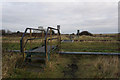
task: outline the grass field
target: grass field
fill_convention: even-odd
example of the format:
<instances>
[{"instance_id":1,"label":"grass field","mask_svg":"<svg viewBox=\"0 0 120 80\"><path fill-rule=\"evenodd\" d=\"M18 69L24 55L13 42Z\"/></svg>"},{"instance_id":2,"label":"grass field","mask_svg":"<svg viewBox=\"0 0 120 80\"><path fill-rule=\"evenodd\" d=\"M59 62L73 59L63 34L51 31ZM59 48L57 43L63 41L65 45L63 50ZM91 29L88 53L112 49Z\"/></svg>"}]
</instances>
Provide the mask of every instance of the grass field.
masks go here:
<instances>
[{"instance_id":1,"label":"grass field","mask_svg":"<svg viewBox=\"0 0 120 80\"><path fill-rule=\"evenodd\" d=\"M2 46L3 62L3 66L2 64L3 70L2 68L3 73L2 74L4 78L116 78L120 77L120 71L119 69L120 65L119 58L118 56L114 56L96 55L60 55L55 52L52 53L51 56L50 60L45 68L41 68L32 66L23 66L22 55L19 53L6 52L8 51L6 50L20 50L20 37L2 37ZM120 45L119 41L116 40L119 38L115 37L98 37L82 36L78 37L80 38L75 37L72 39L85 40L93 40L92 42L88 41L79 42L67 43L61 43L61 51L66 51L77 52L81 51L88 52L120 52L120 50L119 45ZM42 41L37 40L32 42L32 47L43 44L40 42ZM69 39L69 37L65 35L62 35L61 39ZM110 41L105 42L103 41L95 41L97 40L112 40ZM29 43L28 43L26 47L26 49L28 49L30 48ZM55 40L54 42L53 40L53 44L56 44Z\"/></svg>"}]
</instances>

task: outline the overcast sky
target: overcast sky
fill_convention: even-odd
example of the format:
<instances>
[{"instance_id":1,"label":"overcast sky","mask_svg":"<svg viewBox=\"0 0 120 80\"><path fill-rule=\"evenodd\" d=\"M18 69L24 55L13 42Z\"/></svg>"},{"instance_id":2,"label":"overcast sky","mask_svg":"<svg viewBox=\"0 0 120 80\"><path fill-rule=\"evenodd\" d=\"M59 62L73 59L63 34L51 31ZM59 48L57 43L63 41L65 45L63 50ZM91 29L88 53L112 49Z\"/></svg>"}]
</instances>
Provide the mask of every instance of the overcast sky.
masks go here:
<instances>
[{"instance_id":1,"label":"overcast sky","mask_svg":"<svg viewBox=\"0 0 120 80\"><path fill-rule=\"evenodd\" d=\"M49 26L52 26L56 28L56 25L59 24L61 25L61 32L64 33L76 33L78 29L81 31L88 31L92 33L114 33L118 32L118 3L116 2L10 2L6 3L6 2L2 4L2 28L4 29L8 29L12 31L24 31L26 27L30 27L37 28L38 26L42 26L45 28Z\"/></svg>"}]
</instances>

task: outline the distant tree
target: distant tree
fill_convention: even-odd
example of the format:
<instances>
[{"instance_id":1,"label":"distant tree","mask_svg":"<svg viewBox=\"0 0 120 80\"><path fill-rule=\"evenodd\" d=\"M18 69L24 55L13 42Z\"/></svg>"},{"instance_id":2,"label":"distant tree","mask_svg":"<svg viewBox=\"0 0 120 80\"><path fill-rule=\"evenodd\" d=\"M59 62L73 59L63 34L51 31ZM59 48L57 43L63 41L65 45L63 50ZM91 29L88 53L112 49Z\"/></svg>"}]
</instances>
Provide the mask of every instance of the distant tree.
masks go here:
<instances>
[{"instance_id":1,"label":"distant tree","mask_svg":"<svg viewBox=\"0 0 120 80\"><path fill-rule=\"evenodd\" d=\"M87 31L81 31L83 32L79 33L79 35L85 35L92 36L94 35Z\"/></svg>"},{"instance_id":2,"label":"distant tree","mask_svg":"<svg viewBox=\"0 0 120 80\"><path fill-rule=\"evenodd\" d=\"M73 32L72 35L75 35Z\"/></svg>"},{"instance_id":3,"label":"distant tree","mask_svg":"<svg viewBox=\"0 0 120 80\"><path fill-rule=\"evenodd\" d=\"M17 34L21 33L19 32L21 31L17 31Z\"/></svg>"},{"instance_id":4,"label":"distant tree","mask_svg":"<svg viewBox=\"0 0 120 80\"><path fill-rule=\"evenodd\" d=\"M0 30L2 31L2 35L5 35L6 31L4 30Z\"/></svg>"}]
</instances>

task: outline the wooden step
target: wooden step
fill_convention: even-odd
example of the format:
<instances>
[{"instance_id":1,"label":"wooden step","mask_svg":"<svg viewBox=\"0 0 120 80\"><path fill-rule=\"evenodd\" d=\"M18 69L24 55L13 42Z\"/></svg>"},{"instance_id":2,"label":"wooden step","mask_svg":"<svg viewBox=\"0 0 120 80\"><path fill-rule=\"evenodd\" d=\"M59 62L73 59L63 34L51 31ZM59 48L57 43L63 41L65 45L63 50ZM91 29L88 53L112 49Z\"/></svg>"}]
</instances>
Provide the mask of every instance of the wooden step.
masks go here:
<instances>
[{"instance_id":1,"label":"wooden step","mask_svg":"<svg viewBox=\"0 0 120 80\"><path fill-rule=\"evenodd\" d=\"M38 55L45 56L45 53L39 52L40 53L34 52L29 52L31 53L27 53L27 55Z\"/></svg>"},{"instance_id":2,"label":"wooden step","mask_svg":"<svg viewBox=\"0 0 120 80\"><path fill-rule=\"evenodd\" d=\"M28 63L23 64L26 65L33 66L42 68L46 66L44 63L44 65L42 64L37 64L26 62Z\"/></svg>"},{"instance_id":3,"label":"wooden step","mask_svg":"<svg viewBox=\"0 0 120 80\"><path fill-rule=\"evenodd\" d=\"M46 58L34 57L26 57L27 59L38 60L46 60Z\"/></svg>"},{"instance_id":4,"label":"wooden step","mask_svg":"<svg viewBox=\"0 0 120 80\"><path fill-rule=\"evenodd\" d=\"M28 50L24 52L26 53L45 53L45 46L41 46L43 47L39 47L32 50ZM47 52L51 51L50 50L50 45L47 45ZM52 45L52 49L53 49L57 46Z\"/></svg>"}]
</instances>

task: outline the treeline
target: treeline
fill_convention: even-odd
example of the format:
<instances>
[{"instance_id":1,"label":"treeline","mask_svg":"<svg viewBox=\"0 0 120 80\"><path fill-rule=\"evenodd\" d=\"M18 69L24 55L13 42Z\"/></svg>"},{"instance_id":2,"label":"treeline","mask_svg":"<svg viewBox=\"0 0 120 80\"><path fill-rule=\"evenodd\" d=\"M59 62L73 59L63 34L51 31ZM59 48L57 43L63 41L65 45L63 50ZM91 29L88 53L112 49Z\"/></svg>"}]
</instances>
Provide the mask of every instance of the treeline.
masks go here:
<instances>
[{"instance_id":1,"label":"treeline","mask_svg":"<svg viewBox=\"0 0 120 80\"><path fill-rule=\"evenodd\" d=\"M13 32L9 30L5 31L7 30L0 30L1 35L4 36L10 36L8 37L12 36L23 37L21 36L25 33L24 32L16 31L18 32ZM39 32L40 33L36 33L34 32L33 31L32 36L37 37L42 37L40 36L45 35L45 33L43 34ZM53 31L52 31L52 35L58 35ZM30 36L30 33L26 33L25 36ZM50 33L47 34L50 35Z\"/></svg>"}]
</instances>

